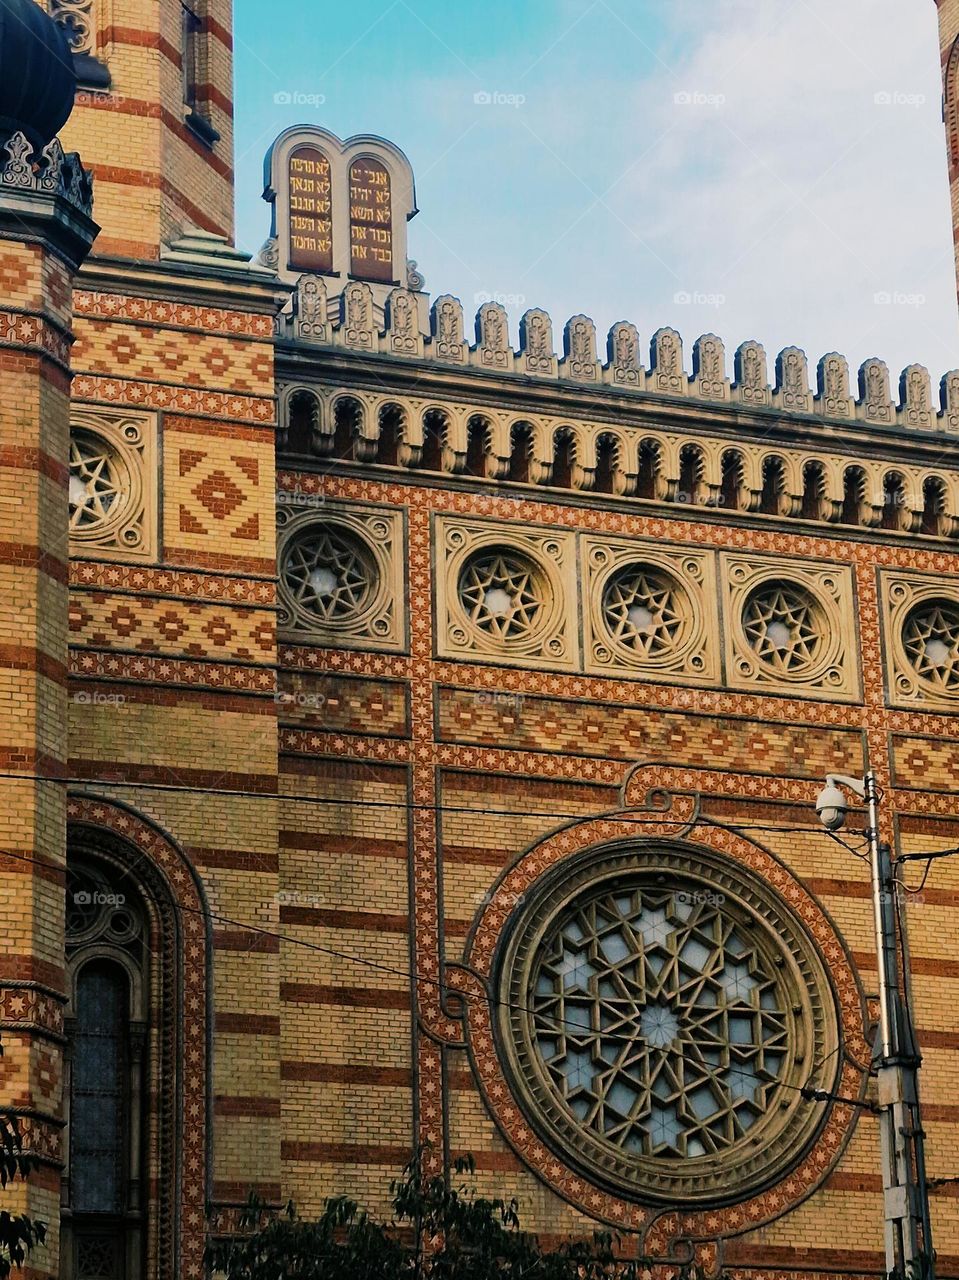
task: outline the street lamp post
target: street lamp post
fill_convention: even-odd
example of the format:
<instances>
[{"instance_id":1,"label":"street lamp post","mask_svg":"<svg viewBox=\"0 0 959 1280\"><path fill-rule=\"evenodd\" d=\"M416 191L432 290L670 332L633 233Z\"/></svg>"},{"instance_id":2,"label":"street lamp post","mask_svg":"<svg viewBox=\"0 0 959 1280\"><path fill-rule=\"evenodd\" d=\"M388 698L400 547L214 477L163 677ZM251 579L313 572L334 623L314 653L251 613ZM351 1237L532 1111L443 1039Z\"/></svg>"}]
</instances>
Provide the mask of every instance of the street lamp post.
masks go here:
<instances>
[{"instance_id":1,"label":"street lamp post","mask_svg":"<svg viewBox=\"0 0 959 1280\"><path fill-rule=\"evenodd\" d=\"M831 833L841 829L848 809L843 786L865 801L868 815L867 841L869 850L878 969L880 1015L877 1071L884 1209L886 1271L902 1277L933 1277L933 1250L918 1091L918 1069L921 1061L909 1013L901 995L897 957L897 901L898 881L889 846L881 841L879 826L879 795L874 771L868 771L862 779L830 774L815 806L823 824Z\"/></svg>"}]
</instances>

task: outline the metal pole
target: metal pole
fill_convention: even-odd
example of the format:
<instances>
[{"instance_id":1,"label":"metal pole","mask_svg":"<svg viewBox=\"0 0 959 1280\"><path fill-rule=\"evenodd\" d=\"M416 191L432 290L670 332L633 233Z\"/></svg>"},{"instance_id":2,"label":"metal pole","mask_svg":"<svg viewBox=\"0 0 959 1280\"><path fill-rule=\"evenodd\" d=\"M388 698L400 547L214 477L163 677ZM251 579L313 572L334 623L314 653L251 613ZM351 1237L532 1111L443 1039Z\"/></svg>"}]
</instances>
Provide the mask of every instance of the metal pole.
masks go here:
<instances>
[{"instance_id":1,"label":"metal pole","mask_svg":"<svg viewBox=\"0 0 959 1280\"><path fill-rule=\"evenodd\" d=\"M918 1054L900 997L897 940L896 885L889 847L880 841L878 791L874 771L868 771L864 780L869 825L867 833L870 857L880 1000L878 1087L880 1108L880 1139L883 1181L886 1270L909 1280L915 1275L932 1278L932 1244L917 1085ZM924 1261L928 1270L920 1270Z\"/></svg>"}]
</instances>

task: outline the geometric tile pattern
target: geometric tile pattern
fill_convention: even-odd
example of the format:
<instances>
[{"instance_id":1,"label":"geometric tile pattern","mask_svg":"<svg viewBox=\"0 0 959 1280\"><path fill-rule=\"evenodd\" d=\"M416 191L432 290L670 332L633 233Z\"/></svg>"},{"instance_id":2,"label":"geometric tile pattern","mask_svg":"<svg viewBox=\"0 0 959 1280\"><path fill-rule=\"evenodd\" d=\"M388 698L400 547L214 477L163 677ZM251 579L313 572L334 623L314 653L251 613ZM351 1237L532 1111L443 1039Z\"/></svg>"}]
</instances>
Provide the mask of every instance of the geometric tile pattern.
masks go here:
<instances>
[{"instance_id":1,"label":"geometric tile pattern","mask_svg":"<svg viewBox=\"0 0 959 1280\"><path fill-rule=\"evenodd\" d=\"M181 601L146 598L137 599L99 591L74 591L70 607L71 644L166 655L179 655L222 660L231 659L254 662L271 662L275 643L275 625L272 613L223 605L189 604Z\"/></svg>"}]
</instances>

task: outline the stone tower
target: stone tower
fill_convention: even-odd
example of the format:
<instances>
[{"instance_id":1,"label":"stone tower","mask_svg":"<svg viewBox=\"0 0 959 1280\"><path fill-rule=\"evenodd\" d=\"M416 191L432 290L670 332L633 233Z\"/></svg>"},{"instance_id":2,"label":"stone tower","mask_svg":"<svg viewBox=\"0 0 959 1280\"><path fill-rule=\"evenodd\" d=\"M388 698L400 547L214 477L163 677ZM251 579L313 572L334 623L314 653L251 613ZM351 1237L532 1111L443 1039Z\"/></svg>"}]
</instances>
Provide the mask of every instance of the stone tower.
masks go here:
<instances>
[{"instance_id":1,"label":"stone tower","mask_svg":"<svg viewBox=\"0 0 959 1280\"><path fill-rule=\"evenodd\" d=\"M3 1208L45 1220L51 1227L47 1247L34 1258L37 1276L57 1275L57 1216L60 1194L65 974L63 964L63 882L66 836L66 798L62 783L67 759L68 514L67 507L72 281L95 236L89 179L76 155L65 155L55 136L68 117L74 100L74 78L62 33L30 0L2 0L0 7L0 332L4 349L0 361L0 567L4 586L0 603L0 699L5 710L0 735L3 781L0 785L2 873L7 889L0 930L0 1015L3 1021L3 1097L19 1117L25 1148L41 1159L28 1181L8 1189Z\"/></svg>"},{"instance_id":2,"label":"stone tower","mask_svg":"<svg viewBox=\"0 0 959 1280\"><path fill-rule=\"evenodd\" d=\"M80 149L97 181L97 214L102 230L97 245L97 254L131 259L156 259L162 242L172 240L188 225L231 239L233 231L232 4L227 0L140 0L120 6L109 0L51 0L49 10L65 30L74 53L78 76L78 99L63 144Z\"/></svg>"},{"instance_id":3,"label":"stone tower","mask_svg":"<svg viewBox=\"0 0 959 1280\"><path fill-rule=\"evenodd\" d=\"M943 81L943 113L946 135L949 181L957 270L959 274L959 0L936 0L938 8L941 58Z\"/></svg>"}]
</instances>

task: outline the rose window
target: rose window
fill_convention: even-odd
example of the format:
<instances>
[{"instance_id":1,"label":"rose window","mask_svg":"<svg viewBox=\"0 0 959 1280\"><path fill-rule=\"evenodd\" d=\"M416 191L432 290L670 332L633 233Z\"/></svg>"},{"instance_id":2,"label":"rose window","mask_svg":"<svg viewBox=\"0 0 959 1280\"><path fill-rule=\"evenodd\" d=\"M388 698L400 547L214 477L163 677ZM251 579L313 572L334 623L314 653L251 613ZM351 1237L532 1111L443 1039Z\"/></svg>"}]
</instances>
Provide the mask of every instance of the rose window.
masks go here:
<instances>
[{"instance_id":1,"label":"rose window","mask_svg":"<svg viewBox=\"0 0 959 1280\"><path fill-rule=\"evenodd\" d=\"M115 452L105 439L87 431L73 431L71 435L70 447L69 492L70 532L80 532L105 524L117 511L123 497L118 464Z\"/></svg>"},{"instance_id":2,"label":"rose window","mask_svg":"<svg viewBox=\"0 0 959 1280\"><path fill-rule=\"evenodd\" d=\"M595 1180L638 1198L703 1200L741 1197L796 1158L823 1114L803 1105L800 1088L827 1075L827 1026L834 1010L822 997L830 987L811 941L767 886L734 869L710 880L697 859L648 851L605 858L596 869L558 875L544 899L523 904L501 957L499 1036L518 1099L540 1137Z\"/></svg>"},{"instance_id":3,"label":"rose window","mask_svg":"<svg viewBox=\"0 0 959 1280\"><path fill-rule=\"evenodd\" d=\"M611 637L641 659L654 659L680 648L688 628L688 615L682 593L672 578L663 571L643 565L630 565L613 574L604 591L602 605L604 618Z\"/></svg>"},{"instance_id":4,"label":"rose window","mask_svg":"<svg viewBox=\"0 0 959 1280\"><path fill-rule=\"evenodd\" d=\"M801 586L776 581L763 584L751 593L745 604L742 621L747 641L759 660L779 676L795 677L808 675L819 664L824 644L824 630L821 609L812 594Z\"/></svg>"},{"instance_id":5,"label":"rose window","mask_svg":"<svg viewBox=\"0 0 959 1280\"><path fill-rule=\"evenodd\" d=\"M515 551L494 549L477 553L468 559L460 575L459 586L460 602L470 623L486 635L496 640L504 641L525 639L536 631L544 612L545 596L542 574L532 560Z\"/></svg>"},{"instance_id":6,"label":"rose window","mask_svg":"<svg viewBox=\"0 0 959 1280\"><path fill-rule=\"evenodd\" d=\"M373 558L359 539L345 529L330 525L308 528L290 541L286 550L281 571L284 587L295 608L313 621L333 625L352 622L367 608L376 590L377 574Z\"/></svg>"},{"instance_id":7,"label":"rose window","mask_svg":"<svg viewBox=\"0 0 959 1280\"><path fill-rule=\"evenodd\" d=\"M912 610L906 618L903 634L903 645L909 661L917 675L941 692L954 692L959 690L959 603L944 599L934 599L925 602Z\"/></svg>"}]
</instances>

